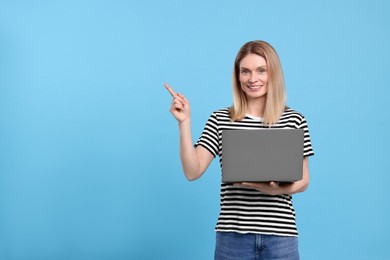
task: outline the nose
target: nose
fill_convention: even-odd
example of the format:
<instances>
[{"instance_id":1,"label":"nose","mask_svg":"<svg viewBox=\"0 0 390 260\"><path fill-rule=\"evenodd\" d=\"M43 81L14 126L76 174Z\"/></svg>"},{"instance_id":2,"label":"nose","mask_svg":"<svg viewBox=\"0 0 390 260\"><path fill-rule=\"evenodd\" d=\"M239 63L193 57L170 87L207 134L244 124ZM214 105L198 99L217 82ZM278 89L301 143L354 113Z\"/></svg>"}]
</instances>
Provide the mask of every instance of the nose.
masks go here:
<instances>
[{"instance_id":1,"label":"nose","mask_svg":"<svg viewBox=\"0 0 390 260\"><path fill-rule=\"evenodd\" d=\"M250 83L254 83L258 80L256 79L254 74L251 74L250 78L249 79L249 80Z\"/></svg>"}]
</instances>

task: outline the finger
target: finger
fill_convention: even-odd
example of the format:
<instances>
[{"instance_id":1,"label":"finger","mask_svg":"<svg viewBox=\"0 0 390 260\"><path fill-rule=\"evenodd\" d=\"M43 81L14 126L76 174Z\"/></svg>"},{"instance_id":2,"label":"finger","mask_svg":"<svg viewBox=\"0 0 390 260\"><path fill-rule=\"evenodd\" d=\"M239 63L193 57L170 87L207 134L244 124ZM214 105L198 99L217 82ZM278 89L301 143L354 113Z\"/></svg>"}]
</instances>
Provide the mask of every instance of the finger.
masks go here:
<instances>
[{"instance_id":1,"label":"finger","mask_svg":"<svg viewBox=\"0 0 390 260\"><path fill-rule=\"evenodd\" d=\"M184 109L184 105L179 101L175 100L177 101L173 101L171 105L171 107L175 107L173 108L178 109L183 110Z\"/></svg>"},{"instance_id":2,"label":"finger","mask_svg":"<svg viewBox=\"0 0 390 260\"><path fill-rule=\"evenodd\" d=\"M178 96L182 99L184 103L182 104L187 104L188 102L188 101L185 96L179 93L177 93L177 97Z\"/></svg>"},{"instance_id":3,"label":"finger","mask_svg":"<svg viewBox=\"0 0 390 260\"><path fill-rule=\"evenodd\" d=\"M172 100L172 104L179 104L184 106L184 102L183 104L184 101L177 98L175 98Z\"/></svg>"},{"instance_id":4,"label":"finger","mask_svg":"<svg viewBox=\"0 0 390 260\"><path fill-rule=\"evenodd\" d=\"M179 102L174 102L172 105L172 107L176 108L174 109L178 109L182 110L183 108L183 104Z\"/></svg>"},{"instance_id":5,"label":"finger","mask_svg":"<svg viewBox=\"0 0 390 260\"><path fill-rule=\"evenodd\" d=\"M182 97L182 95L177 93L175 97L174 96L174 101L177 101L184 105L186 104L185 98L184 100Z\"/></svg>"},{"instance_id":6,"label":"finger","mask_svg":"<svg viewBox=\"0 0 390 260\"><path fill-rule=\"evenodd\" d=\"M166 88L171 95L173 97L177 96L176 95L175 91L166 83L164 83L165 88Z\"/></svg>"},{"instance_id":7,"label":"finger","mask_svg":"<svg viewBox=\"0 0 390 260\"><path fill-rule=\"evenodd\" d=\"M241 184L247 187L256 188L263 188L264 186L264 184L260 182L244 182Z\"/></svg>"},{"instance_id":8,"label":"finger","mask_svg":"<svg viewBox=\"0 0 390 260\"><path fill-rule=\"evenodd\" d=\"M248 182L243 182L242 181L241 186L245 187L249 187L252 188L256 186L254 183Z\"/></svg>"},{"instance_id":9,"label":"finger","mask_svg":"<svg viewBox=\"0 0 390 260\"><path fill-rule=\"evenodd\" d=\"M172 106L170 110L172 112L180 112L184 109L180 106Z\"/></svg>"}]
</instances>

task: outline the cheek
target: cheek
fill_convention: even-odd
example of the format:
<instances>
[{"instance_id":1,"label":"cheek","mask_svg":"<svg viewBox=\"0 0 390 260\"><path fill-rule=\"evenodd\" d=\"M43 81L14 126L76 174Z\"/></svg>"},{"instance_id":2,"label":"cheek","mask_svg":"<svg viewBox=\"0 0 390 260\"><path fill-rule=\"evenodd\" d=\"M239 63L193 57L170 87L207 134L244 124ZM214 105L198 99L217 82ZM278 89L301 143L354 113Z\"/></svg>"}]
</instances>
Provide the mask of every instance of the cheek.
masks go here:
<instances>
[{"instance_id":1,"label":"cheek","mask_svg":"<svg viewBox=\"0 0 390 260\"><path fill-rule=\"evenodd\" d=\"M242 84L246 84L244 83L247 82L248 78L247 80L248 77L247 77L240 75L238 79L240 80L238 81Z\"/></svg>"},{"instance_id":2,"label":"cheek","mask_svg":"<svg viewBox=\"0 0 390 260\"><path fill-rule=\"evenodd\" d=\"M246 81L244 81L246 80L242 78L244 77L240 77L239 80L241 89L244 91L245 91L245 86L244 86Z\"/></svg>"},{"instance_id":3,"label":"cheek","mask_svg":"<svg viewBox=\"0 0 390 260\"><path fill-rule=\"evenodd\" d=\"M241 74L238 78L239 82L242 83L243 81Z\"/></svg>"},{"instance_id":4,"label":"cheek","mask_svg":"<svg viewBox=\"0 0 390 260\"><path fill-rule=\"evenodd\" d=\"M268 76L266 75L262 77L261 80L266 83L268 82Z\"/></svg>"}]
</instances>

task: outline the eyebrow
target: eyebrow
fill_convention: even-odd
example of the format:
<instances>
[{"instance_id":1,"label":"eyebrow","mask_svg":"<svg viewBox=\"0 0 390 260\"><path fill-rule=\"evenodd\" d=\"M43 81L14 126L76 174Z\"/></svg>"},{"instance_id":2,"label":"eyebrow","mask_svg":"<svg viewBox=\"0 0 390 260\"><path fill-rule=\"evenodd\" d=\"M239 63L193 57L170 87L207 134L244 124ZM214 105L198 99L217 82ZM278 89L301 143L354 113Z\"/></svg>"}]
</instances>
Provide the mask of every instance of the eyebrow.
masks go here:
<instances>
[{"instance_id":1,"label":"eyebrow","mask_svg":"<svg viewBox=\"0 0 390 260\"><path fill-rule=\"evenodd\" d=\"M267 66L266 65L260 66L255 69L263 68L264 69L265 68L266 70ZM240 69L244 69L251 70L248 68L244 67L240 67Z\"/></svg>"}]
</instances>

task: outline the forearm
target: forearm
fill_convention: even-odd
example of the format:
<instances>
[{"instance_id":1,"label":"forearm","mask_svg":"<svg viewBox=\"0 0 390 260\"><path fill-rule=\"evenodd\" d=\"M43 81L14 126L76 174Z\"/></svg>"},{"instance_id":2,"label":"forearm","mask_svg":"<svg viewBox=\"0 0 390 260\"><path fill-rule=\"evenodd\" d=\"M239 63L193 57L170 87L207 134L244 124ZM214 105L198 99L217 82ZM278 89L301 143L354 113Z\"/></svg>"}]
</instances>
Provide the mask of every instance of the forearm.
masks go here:
<instances>
[{"instance_id":1,"label":"forearm","mask_svg":"<svg viewBox=\"0 0 390 260\"><path fill-rule=\"evenodd\" d=\"M306 190L308 186L309 182L308 180L302 180L289 184L280 184L279 186L280 188L278 192L280 194L290 194L290 195L302 192Z\"/></svg>"},{"instance_id":2,"label":"forearm","mask_svg":"<svg viewBox=\"0 0 390 260\"><path fill-rule=\"evenodd\" d=\"M196 150L193 145L190 118L184 121L179 123L180 141L180 157L182 165L183 170L185 175L188 180L194 180L200 177L201 175L200 167L199 162L197 155Z\"/></svg>"},{"instance_id":3,"label":"forearm","mask_svg":"<svg viewBox=\"0 0 390 260\"><path fill-rule=\"evenodd\" d=\"M307 158L305 158L303 164L303 178L300 180L293 183L283 184L283 183L279 185L279 188L277 192L279 194L290 194L290 195L302 192L306 190L309 184L310 179L309 177L309 173L307 163Z\"/></svg>"},{"instance_id":4,"label":"forearm","mask_svg":"<svg viewBox=\"0 0 390 260\"><path fill-rule=\"evenodd\" d=\"M309 175L308 162L308 158L304 158L303 163L303 174L302 179L293 183L279 185L280 189L278 192L280 194L288 194L292 195L293 194L302 192L306 190L309 184L310 179Z\"/></svg>"}]
</instances>

